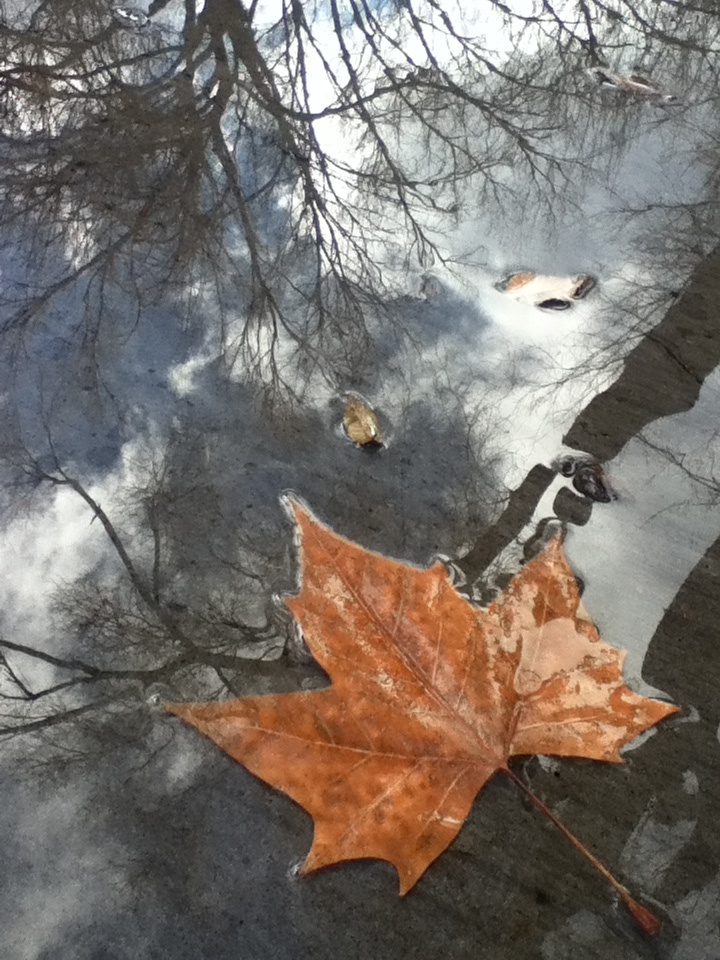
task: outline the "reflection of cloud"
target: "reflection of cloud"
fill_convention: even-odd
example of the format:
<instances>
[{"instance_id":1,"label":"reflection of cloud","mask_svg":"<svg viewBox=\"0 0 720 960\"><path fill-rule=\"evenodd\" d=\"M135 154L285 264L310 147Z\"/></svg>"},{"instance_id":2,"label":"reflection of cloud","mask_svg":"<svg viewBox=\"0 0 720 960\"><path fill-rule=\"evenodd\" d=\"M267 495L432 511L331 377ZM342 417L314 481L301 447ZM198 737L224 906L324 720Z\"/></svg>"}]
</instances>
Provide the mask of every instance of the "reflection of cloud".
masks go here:
<instances>
[{"instance_id":1,"label":"reflection of cloud","mask_svg":"<svg viewBox=\"0 0 720 960\"><path fill-rule=\"evenodd\" d=\"M3 894L0 898L0 923L3 955L14 960L38 960L43 957L85 956L81 932L92 925L103 925L103 918L123 910L130 892L122 883L122 863L128 857L122 842L105 835L99 838L96 824L88 822L86 791L82 788L54 788L49 798L39 800L36 794L11 783L7 770L3 770L3 810L0 814L3 839ZM12 817L5 816L12 809Z\"/></svg>"},{"instance_id":2,"label":"reflection of cloud","mask_svg":"<svg viewBox=\"0 0 720 960\"><path fill-rule=\"evenodd\" d=\"M588 910L580 910L572 915L560 928L545 937L541 947L543 960L579 960L584 957L611 958L615 960L635 960L638 956L635 943L618 931L617 925L612 923Z\"/></svg>"},{"instance_id":3,"label":"reflection of cloud","mask_svg":"<svg viewBox=\"0 0 720 960\"><path fill-rule=\"evenodd\" d=\"M195 388L195 378L205 366L213 362L214 356L207 350L201 350L180 363L178 363L169 371L168 378L169 384L174 393L179 397L185 397L192 394Z\"/></svg>"},{"instance_id":4,"label":"reflection of cloud","mask_svg":"<svg viewBox=\"0 0 720 960\"><path fill-rule=\"evenodd\" d=\"M53 635L50 602L54 591L65 582L70 582L94 567L106 553L105 534L99 524L91 524L92 514L72 491L64 489L55 492L49 505L42 504L32 515L14 521L2 532L0 560L0 603L3 636L13 642L35 645L49 652L67 652L68 637ZM23 662L29 671L41 668Z\"/></svg>"},{"instance_id":5,"label":"reflection of cloud","mask_svg":"<svg viewBox=\"0 0 720 960\"><path fill-rule=\"evenodd\" d=\"M620 862L621 867L625 875L633 878L634 883L649 896L660 888L667 872L680 851L693 835L697 823L696 819L679 819L671 824L661 822L652 816L653 805L652 801L624 846Z\"/></svg>"},{"instance_id":6,"label":"reflection of cloud","mask_svg":"<svg viewBox=\"0 0 720 960\"><path fill-rule=\"evenodd\" d=\"M720 874L703 889L694 891L675 906L682 921L682 931L680 941L672 954L673 960L695 960L720 956L720 930L718 920L720 913Z\"/></svg>"}]
</instances>

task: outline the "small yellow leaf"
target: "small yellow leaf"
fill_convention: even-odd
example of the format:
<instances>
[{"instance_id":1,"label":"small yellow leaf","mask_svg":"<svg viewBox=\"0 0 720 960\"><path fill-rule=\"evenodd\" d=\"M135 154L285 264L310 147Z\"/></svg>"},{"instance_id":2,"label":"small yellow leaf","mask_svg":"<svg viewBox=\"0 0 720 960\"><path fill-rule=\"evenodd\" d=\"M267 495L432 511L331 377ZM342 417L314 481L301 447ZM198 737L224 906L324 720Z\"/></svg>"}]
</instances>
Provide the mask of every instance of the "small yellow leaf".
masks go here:
<instances>
[{"instance_id":1,"label":"small yellow leaf","mask_svg":"<svg viewBox=\"0 0 720 960\"><path fill-rule=\"evenodd\" d=\"M356 396L348 394L343 419L343 425L346 435L354 442L360 446L383 446L382 436L377 416L371 408Z\"/></svg>"}]
</instances>

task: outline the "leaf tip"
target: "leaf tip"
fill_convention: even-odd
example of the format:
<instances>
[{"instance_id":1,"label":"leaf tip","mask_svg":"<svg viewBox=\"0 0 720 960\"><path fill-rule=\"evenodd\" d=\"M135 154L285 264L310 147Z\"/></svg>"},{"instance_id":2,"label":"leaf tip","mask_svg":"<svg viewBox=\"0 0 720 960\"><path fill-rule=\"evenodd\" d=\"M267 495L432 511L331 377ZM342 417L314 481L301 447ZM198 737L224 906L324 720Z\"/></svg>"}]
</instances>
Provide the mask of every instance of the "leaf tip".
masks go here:
<instances>
[{"instance_id":1,"label":"leaf tip","mask_svg":"<svg viewBox=\"0 0 720 960\"><path fill-rule=\"evenodd\" d=\"M198 720L197 713L198 704L182 703L162 702L161 706L164 711L169 714L176 717L185 723L198 729L202 729Z\"/></svg>"},{"instance_id":2,"label":"leaf tip","mask_svg":"<svg viewBox=\"0 0 720 960\"><path fill-rule=\"evenodd\" d=\"M163 701L161 704L162 709L169 714L183 718L185 705L176 703L167 702Z\"/></svg>"},{"instance_id":3,"label":"leaf tip","mask_svg":"<svg viewBox=\"0 0 720 960\"><path fill-rule=\"evenodd\" d=\"M291 490L287 490L280 497L280 503L289 520L293 523L296 529L296 536L301 535L304 529L306 530L311 527L316 528L324 526L317 518L305 501Z\"/></svg>"},{"instance_id":4,"label":"leaf tip","mask_svg":"<svg viewBox=\"0 0 720 960\"><path fill-rule=\"evenodd\" d=\"M400 875L399 882L399 895L401 898L406 896L409 892L415 885L415 880L410 880Z\"/></svg>"},{"instance_id":5,"label":"leaf tip","mask_svg":"<svg viewBox=\"0 0 720 960\"><path fill-rule=\"evenodd\" d=\"M667 719L678 714L683 713L681 707L668 701L658 700L651 698L647 698L646 702L646 706L649 713L647 728L654 726Z\"/></svg>"},{"instance_id":6,"label":"leaf tip","mask_svg":"<svg viewBox=\"0 0 720 960\"><path fill-rule=\"evenodd\" d=\"M282 508L292 521L297 521L298 514L302 513L306 514L309 513L308 508L304 506L298 496L291 490L287 490L282 493L279 499Z\"/></svg>"}]
</instances>

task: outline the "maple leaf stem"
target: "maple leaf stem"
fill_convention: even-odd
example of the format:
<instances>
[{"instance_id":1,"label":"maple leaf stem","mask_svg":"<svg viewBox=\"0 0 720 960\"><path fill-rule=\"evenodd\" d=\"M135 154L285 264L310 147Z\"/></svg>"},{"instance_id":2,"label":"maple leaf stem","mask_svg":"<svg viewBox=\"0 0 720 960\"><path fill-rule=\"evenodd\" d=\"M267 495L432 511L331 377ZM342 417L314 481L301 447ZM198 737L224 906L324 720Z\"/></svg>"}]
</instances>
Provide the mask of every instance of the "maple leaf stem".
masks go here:
<instances>
[{"instance_id":1,"label":"maple leaf stem","mask_svg":"<svg viewBox=\"0 0 720 960\"><path fill-rule=\"evenodd\" d=\"M660 932L660 920L650 911L633 898L629 892L613 875L556 816L513 771L506 767L502 770L508 777L560 831L581 854L585 857L616 891L632 918L637 927L647 936L654 937Z\"/></svg>"}]
</instances>

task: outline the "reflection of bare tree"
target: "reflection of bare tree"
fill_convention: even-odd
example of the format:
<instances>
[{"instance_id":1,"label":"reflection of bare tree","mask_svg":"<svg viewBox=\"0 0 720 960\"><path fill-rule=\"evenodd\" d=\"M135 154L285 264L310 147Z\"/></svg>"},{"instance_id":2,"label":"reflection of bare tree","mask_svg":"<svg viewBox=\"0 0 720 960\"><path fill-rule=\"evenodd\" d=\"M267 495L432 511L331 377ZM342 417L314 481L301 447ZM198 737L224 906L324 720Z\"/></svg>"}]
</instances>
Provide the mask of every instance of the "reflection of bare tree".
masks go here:
<instances>
[{"instance_id":1,"label":"reflection of bare tree","mask_svg":"<svg viewBox=\"0 0 720 960\"><path fill-rule=\"evenodd\" d=\"M4 111L4 211L14 245L20 236L28 241L37 273L6 293L5 330L22 330L75 282L106 294L113 283L152 299L159 282L179 292L195 283L215 287L222 337L249 366L278 382L280 343L307 356L330 355L340 367L368 345L367 319L392 270L439 256L430 226L454 216L470 190L475 201L504 195L517 199L520 165L540 191L552 192L568 163L562 130L569 120L577 145L588 93L566 58L573 53L594 63L652 39L661 51L706 53L691 38L682 3L620 3L616 11L589 0L570 13L543 1L530 13L525 5L492 4L519 52L499 56L494 41L456 7L427 0L381 5L329 1L312 7L288 0L263 13L262 5L208 0L197 14L192 4L154 0L149 17L173 14L175 28L154 24L132 30L115 21L105 4L86 0L72 4L38 4L0 30ZM88 310L88 335L92 340L101 321L96 299ZM701 4L691 8L695 21L705 15ZM709 52L713 34L703 33ZM68 264L58 273L57 256Z\"/></svg>"},{"instance_id":2,"label":"reflection of bare tree","mask_svg":"<svg viewBox=\"0 0 720 960\"><path fill-rule=\"evenodd\" d=\"M383 243L397 247L398 231L406 231L416 256L425 258L433 246L420 214L441 207L423 169L414 169L393 143L401 110L419 123L434 154L434 180L449 181L485 168L487 160L451 134L442 114L448 102L460 105L468 125L482 118L533 162L541 151L526 138L517 108L495 95L481 99L470 90L484 62L479 45L455 31L430 5L388 12L343 8L333 1L313 15L298 2L281 5L276 23L257 23L257 6L210 0L197 16L192 5L153 3L150 14L175 6L181 31L128 31L111 22L107 10L95 3L39 5L28 24L2 31L6 116L6 155L13 167L2 183L13 225L33 223L38 250L51 241L68 255L72 264L63 277L50 279L56 264L48 262L46 280L19 302L10 299L5 329L21 328L69 284L83 280L101 285L123 273L124 282L146 289L161 277L171 283L212 272L219 289L232 285L237 311L246 315L236 347L250 364L273 372L278 340L284 336L311 353L340 328L343 346L364 344L368 296L384 288L377 256ZM454 67L419 68L397 43L409 29L434 61L427 36L440 30L452 40ZM355 150L337 152L327 147L330 137L355 140ZM461 58L470 69L462 87L452 76ZM151 260L145 271L134 253Z\"/></svg>"},{"instance_id":3,"label":"reflection of bare tree","mask_svg":"<svg viewBox=\"0 0 720 960\"><path fill-rule=\"evenodd\" d=\"M121 728L145 710L154 690L176 697L215 697L268 689L297 689L303 681L318 681L318 669L293 658L294 645L289 643L287 619L269 602L263 623L253 610L253 623L243 620L242 601L223 591L221 582L200 599L198 592L185 591L183 604L163 588L172 568L170 536L173 492L160 474L150 478L134 508L139 516L124 519L144 523L139 536L123 534L86 487L57 464L50 470L25 451L16 450L11 461L30 483L70 489L85 502L106 533L120 567L92 573L60 588L54 604L55 628L60 636L72 637L70 654L56 654L6 638L0 639L0 702L2 706L1 736L38 735L44 744L52 731L52 758L84 759L95 751L111 726ZM241 564L228 562L235 582L241 584ZM135 742L135 748L145 753L152 744ZM126 545L126 536L133 540L132 552ZM258 577L257 571L245 571L250 578Z\"/></svg>"}]
</instances>

